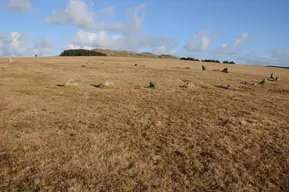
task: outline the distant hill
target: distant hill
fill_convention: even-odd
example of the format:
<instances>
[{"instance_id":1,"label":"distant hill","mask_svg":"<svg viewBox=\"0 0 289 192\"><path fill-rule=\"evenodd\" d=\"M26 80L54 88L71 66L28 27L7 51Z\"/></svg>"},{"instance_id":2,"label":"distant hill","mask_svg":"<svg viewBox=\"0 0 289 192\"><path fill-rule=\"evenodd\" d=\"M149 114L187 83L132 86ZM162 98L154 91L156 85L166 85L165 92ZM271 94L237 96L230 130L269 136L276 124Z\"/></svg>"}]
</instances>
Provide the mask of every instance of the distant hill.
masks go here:
<instances>
[{"instance_id":1,"label":"distant hill","mask_svg":"<svg viewBox=\"0 0 289 192\"><path fill-rule=\"evenodd\" d=\"M152 58L159 59L157 58L164 59L178 59L180 58L172 55L163 54L159 55L158 55L148 52L139 53L128 51L111 50L109 49L92 49L93 51L100 52L107 54L107 56L118 57L130 57L147 58Z\"/></svg>"},{"instance_id":2,"label":"distant hill","mask_svg":"<svg viewBox=\"0 0 289 192\"><path fill-rule=\"evenodd\" d=\"M289 69L289 67L285 66L275 66L269 65L266 67L271 67L280 68Z\"/></svg>"}]
</instances>

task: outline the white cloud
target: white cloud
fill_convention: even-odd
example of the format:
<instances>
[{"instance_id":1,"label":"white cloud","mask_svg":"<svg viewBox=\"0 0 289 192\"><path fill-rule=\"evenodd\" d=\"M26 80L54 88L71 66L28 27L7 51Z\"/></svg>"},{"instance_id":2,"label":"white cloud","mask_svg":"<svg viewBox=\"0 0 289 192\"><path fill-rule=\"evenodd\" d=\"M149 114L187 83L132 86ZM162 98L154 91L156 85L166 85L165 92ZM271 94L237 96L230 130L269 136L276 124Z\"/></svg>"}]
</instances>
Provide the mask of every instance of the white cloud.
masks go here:
<instances>
[{"instance_id":1,"label":"white cloud","mask_svg":"<svg viewBox=\"0 0 289 192\"><path fill-rule=\"evenodd\" d=\"M241 36L236 39L234 43L233 48L237 48L240 44L240 43L244 42L248 37L250 35L246 32L245 32L241 34Z\"/></svg>"},{"instance_id":2,"label":"white cloud","mask_svg":"<svg viewBox=\"0 0 289 192\"><path fill-rule=\"evenodd\" d=\"M53 53L53 44L51 40L44 38L40 39L39 39L34 42L34 54L41 55L49 55Z\"/></svg>"},{"instance_id":3,"label":"white cloud","mask_svg":"<svg viewBox=\"0 0 289 192\"><path fill-rule=\"evenodd\" d=\"M118 22L112 25L108 25L101 22L96 23L95 18L96 14L89 9L90 5L83 0L68 0L68 4L66 8L62 9L55 10L47 17L46 17L44 21L49 24L72 24L76 26L81 29L87 30L91 30L108 31L115 32L132 33L142 31L142 26L145 14L145 5L143 4L132 9L130 11L128 15L129 16L127 25L121 22ZM103 9L100 12L107 14L114 14L114 10L111 6L107 8Z\"/></svg>"},{"instance_id":4,"label":"white cloud","mask_svg":"<svg viewBox=\"0 0 289 192\"><path fill-rule=\"evenodd\" d=\"M156 37L150 37L142 34L142 27L145 14L145 5L140 5L130 10L129 15L128 13L129 18L127 24L120 22L113 25L108 25L100 23L97 25L95 29L98 29L98 32L88 32L87 30L81 29L77 32L75 36L71 39L67 48L71 47L71 48L75 47L80 48L88 47L93 48L105 48L117 50L123 50L138 51L142 48L154 48L163 46L166 47L171 47L174 42L170 38ZM110 32L114 32L118 34L111 35Z\"/></svg>"},{"instance_id":5,"label":"white cloud","mask_svg":"<svg viewBox=\"0 0 289 192\"><path fill-rule=\"evenodd\" d=\"M83 0L68 0L68 4L66 8L62 9L54 10L51 14L51 15L45 18L45 22L51 24L58 24L62 23L73 24L80 28L85 29L94 29L95 27L94 14L93 12L89 10L89 5Z\"/></svg>"},{"instance_id":6,"label":"white cloud","mask_svg":"<svg viewBox=\"0 0 289 192\"><path fill-rule=\"evenodd\" d=\"M6 4L6 8L7 7L9 11L18 12L24 12L30 9L32 6L31 2L28 0L8 0Z\"/></svg>"},{"instance_id":7,"label":"white cloud","mask_svg":"<svg viewBox=\"0 0 289 192\"><path fill-rule=\"evenodd\" d=\"M222 44L222 48L224 48L228 47L228 44Z\"/></svg>"},{"instance_id":8,"label":"white cloud","mask_svg":"<svg viewBox=\"0 0 289 192\"><path fill-rule=\"evenodd\" d=\"M71 40L68 46L66 47L73 47L82 48L86 47L97 48L104 48L118 50L125 50L138 51L142 48L147 47L153 48L163 46L171 46L173 43L172 39L153 37L149 37L142 34L117 35L110 35L105 31L101 31L97 33L88 32L84 30L79 30L76 34Z\"/></svg>"},{"instance_id":9,"label":"white cloud","mask_svg":"<svg viewBox=\"0 0 289 192\"><path fill-rule=\"evenodd\" d=\"M105 15L114 15L114 8L112 7L106 7L108 8L104 8L100 10L101 13Z\"/></svg>"},{"instance_id":10,"label":"white cloud","mask_svg":"<svg viewBox=\"0 0 289 192\"><path fill-rule=\"evenodd\" d=\"M206 50L208 47L210 43L210 39L208 37L204 36L202 37L201 46L201 50Z\"/></svg>"},{"instance_id":11,"label":"white cloud","mask_svg":"<svg viewBox=\"0 0 289 192\"><path fill-rule=\"evenodd\" d=\"M208 31L204 30L206 31L201 31L193 34L190 38L188 44L187 43L184 47L186 51L191 52L200 52L204 51L208 49L210 43L210 39L207 34L208 34Z\"/></svg>"},{"instance_id":12,"label":"white cloud","mask_svg":"<svg viewBox=\"0 0 289 192\"><path fill-rule=\"evenodd\" d=\"M18 32L11 32L13 33L5 34L0 34L0 56L33 56L33 54L48 54L52 53L51 48L52 50L52 44L48 42L50 41L49 40L45 39L36 40L34 46L29 45L28 40L28 35L24 33Z\"/></svg>"},{"instance_id":13,"label":"white cloud","mask_svg":"<svg viewBox=\"0 0 289 192\"><path fill-rule=\"evenodd\" d=\"M238 52L240 44L247 40L249 36L250 35L246 32L243 33L235 40L233 45L224 44L223 43L221 47L216 50L216 53L220 55L234 55Z\"/></svg>"},{"instance_id":14,"label":"white cloud","mask_svg":"<svg viewBox=\"0 0 289 192\"><path fill-rule=\"evenodd\" d=\"M68 44L66 48L64 49L79 49L82 48L78 45Z\"/></svg>"},{"instance_id":15,"label":"white cloud","mask_svg":"<svg viewBox=\"0 0 289 192\"><path fill-rule=\"evenodd\" d=\"M173 55L177 52L176 48L172 47L164 46L157 46L159 47L155 47L153 50L153 53L158 54L166 54Z\"/></svg>"},{"instance_id":16,"label":"white cloud","mask_svg":"<svg viewBox=\"0 0 289 192\"><path fill-rule=\"evenodd\" d=\"M21 56L25 55L29 52L30 48L27 44L27 41L28 39L26 34L18 32L13 32L9 34L1 34L0 37L0 56Z\"/></svg>"},{"instance_id":17,"label":"white cloud","mask_svg":"<svg viewBox=\"0 0 289 192\"><path fill-rule=\"evenodd\" d=\"M102 31L121 32L128 34L129 33L133 33L142 31L142 26L146 12L146 8L144 4L141 4L141 5L134 8L129 11L128 18L128 23L126 24L119 22L113 25L108 25L101 23L97 24L96 28L95 29Z\"/></svg>"},{"instance_id":18,"label":"white cloud","mask_svg":"<svg viewBox=\"0 0 289 192\"><path fill-rule=\"evenodd\" d=\"M289 67L289 62L288 64L289 58L289 49L285 50L279 51L271 51L264 55L258 55L254 53L251 53L244 55L236 57L238 59L245 62L245 63L259 65L268 65L281 66L285 66Z\"/></svg>"}]
</instances>

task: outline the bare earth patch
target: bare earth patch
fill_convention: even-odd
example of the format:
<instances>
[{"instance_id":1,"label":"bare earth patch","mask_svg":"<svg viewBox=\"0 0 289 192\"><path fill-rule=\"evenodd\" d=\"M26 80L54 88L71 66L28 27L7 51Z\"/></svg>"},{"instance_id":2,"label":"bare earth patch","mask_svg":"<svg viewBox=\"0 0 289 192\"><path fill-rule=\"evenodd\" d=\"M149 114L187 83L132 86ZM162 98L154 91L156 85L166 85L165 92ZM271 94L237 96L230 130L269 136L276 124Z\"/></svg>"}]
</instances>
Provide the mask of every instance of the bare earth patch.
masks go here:
<instances>
[{"instance_id":1,"label":"bare earth patch","mask_svg":"<svg viewBox=\"0 0 289 192\"><path fill-rule=\"evenodd\" d=\"M55 57L39 58L17 58L18 62L9 63L6 58L0 60L0 191L275 191L289 191L289 70L277 68L216 64L206 63L206 70L202 70L202 63L174 60L107 57ZM240 82L257 82L269 77L272 72L282 78L280 81L269 81L261 86L246 85ZM104 80L109 79L118 87L115 89L98 89L90 85ZM70 78L79 83L77 87L60 87L56 85L65 82ZM145 89L152 80L162 86L157 89ZM228 68L231 73L219 73L211 70ZM146 67L134 67L135 62Z\"/></svg>"}]
</instances>

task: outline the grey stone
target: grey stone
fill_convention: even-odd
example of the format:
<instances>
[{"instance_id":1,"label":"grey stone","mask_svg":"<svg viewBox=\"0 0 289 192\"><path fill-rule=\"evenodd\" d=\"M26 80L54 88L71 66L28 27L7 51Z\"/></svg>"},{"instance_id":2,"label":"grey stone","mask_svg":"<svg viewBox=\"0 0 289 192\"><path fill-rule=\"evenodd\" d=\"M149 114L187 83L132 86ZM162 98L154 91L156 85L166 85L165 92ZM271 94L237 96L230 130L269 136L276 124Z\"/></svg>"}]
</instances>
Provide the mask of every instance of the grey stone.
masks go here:
<instances>
[{"instance_id":1,"label":"grey stone","mask_svg":"<svg viewBox=\"0 0 289 192\"><path fill-rule=\"evenodd\" d=\"M224 68L222 71L222 72L227 73L229 73L228 68Z\"/></svg>"},{"instance_id":2,"label":"grey stone","mask_svg":"<svg viewBox=\"0 0 289 192\"><path fill-rule=\"evenodd\" d=\"M154 81L151 81L149 85L149 88L154 88L158 86L158 83Z\"/></svg>"},{"instance_id":3,"label":"grey stone","mask_svg":"<svg viewBox=\"0 0 289 192\"><path fill-rule=\"evenodd\" d=\"M77 84L73 79L68 80L65 84L65 86L78 86L78 82Z\"/></svg>"},{"instance_id":4,"label":"grey stone","mask_svg":"<svg viewBox=\"0 0 289 192\"><path fill-rule=\"evenodd\" d=\"M273 79L275 78L274 72L273 74L272 72L270 78Z\"/></svg>"}]
</instances>

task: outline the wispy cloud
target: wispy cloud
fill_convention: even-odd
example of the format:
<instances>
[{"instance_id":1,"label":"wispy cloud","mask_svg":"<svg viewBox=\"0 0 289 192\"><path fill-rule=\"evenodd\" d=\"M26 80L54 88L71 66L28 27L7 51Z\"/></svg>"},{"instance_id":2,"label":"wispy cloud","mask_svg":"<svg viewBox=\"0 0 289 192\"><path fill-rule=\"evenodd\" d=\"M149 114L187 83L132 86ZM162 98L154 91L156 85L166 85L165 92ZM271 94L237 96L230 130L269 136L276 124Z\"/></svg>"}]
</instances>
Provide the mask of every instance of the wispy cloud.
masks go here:
<instances>
[{"instance_id":1,"label":"wispy cloud","mask_svg":"<svg viewBox=\"0 0 289 192\"><path fill-rule=\"evenodd\" d=\"M118 35L110 35L105 31L101 31L97 33L89 32L88 32L84 30L79 30L76 34L71 40L68 46L73 47L80 47L82 48L86 46L88 47L101 48L105 48L121 50L128 50L137 51L144 47L150 47L154 48L164 46L169 46L173 44L173 42L171 39L158 37L152 37L141 34Z\"/></svg>"},{"instance_id":2,"label":"wispy cloud","mask_svg":"<svg viewBox=\"0 0 289 192\"><path fill-rule=\"evenodd\" d=\"M46 17L44 21L49 24L59 24L64 23L76 25L78 27L84 29L95 29L96 25L95 23L94 14L89 8L89 6L85 1L81 0L68 0L68 4L66 8L62 9L55 10L47 17Z\"/></svg>"},{"instance_id":3,"label":"wispy cloud","mask_svg":"<svg viewBox=\"0 0 289 192\"><path fill-rule=\"evenodd\" d=\"M105 48L121 50L125 50L138 51L142 48L150 48L159 51L164 48L171 51L174 49L172 47L174 43L173 39L162 37L156 37L145 35L142 30L144 18L146 13L145 5L142 4L134 8L130 9L128 16L128 23L119 22L115 24L111 25L103 24L101 23L97 24L95 28L99 32L90 32L84 29L80 29L76 34L70 41L66 47L78 47L85 48L83 47ZM118 35L112 35L108 32L114 31Z\"/></svg>"},{"instance_id":4,"label":"wispy cloud","mask_svg":"<svg viewBox=\"0 0 289 192\"><path fill-rule=\"evenodd\" d=\"M208 35L209 31L208 30L204 30L193 34L192 35L189 40L189 41L184 47L186 51L191 52L202 52L207 50L211 41L211 40Z\"/></svg>"},{"instance_id":5,"label":"wispy cloud","mask_svg":"<svg viewBox=\"0 0 289 192\"><path fill-rule=\"evenodd\" d=\"M108 8L104 8L100 10L100 14L101 13L105 15L114 15L115 11L114 13L114 8L112 7L106 7Z\"/></svg>"},{"instance_id":6,"label":"wispy cloud","mask_svg":"<svg viewBox=\"0 0 289 192\"><path fill-rule=\"evenodd\" d=\"M239 50L239 46L245 41L248 39L249 35L247 32L243 32L238 38L237 37L233 44L230 45L225 43L224 44L223 43L221 47L217 48L216 53L220 55L233 55L237 54L238 50Z\"/></svg>"},{"instance_id":7,"label":"wispy cloud","mask_svg":"<svg viewBox=\"0 0 289 192\"><path fill-rule=\"evenodd\" d=\"M262 55L254 53L250 53L243 55L242 55L235 57L239 60L244 62L248 64L263 65L270 65L281 66L285 66L289 67L289 62L288 64L289 58L289 49L285 49L287 50L273 51L271 51L264 55Z\"/></svg>"},{"instance_id":8,"label":"wispy cloud","mask_svg":"<svg viewBox=\"0 0 289 192\"><path fill-rule=\"evenodd\" d=\"M8 0L5 5L5 6L9 11L16 12L25 12L29 10L30 8L31 10L32 5L30 1L28 0Z\"/></svg>"},{"instance_id":9,"label":"wispy cloud","mask_svg":"<svg viewBox=\"0 0 289 192\"><path fill-rule=\"evenodd\" d=\"M4 34L0 34L0 56L33 56L33 54L45 55L50 54L53 52L52 42L48 39L39 39L35 41L33 46L32 47L29 43L29 35L25 33L17 32L11 32L13 33Z\"/></svg>"}]
</instances>

